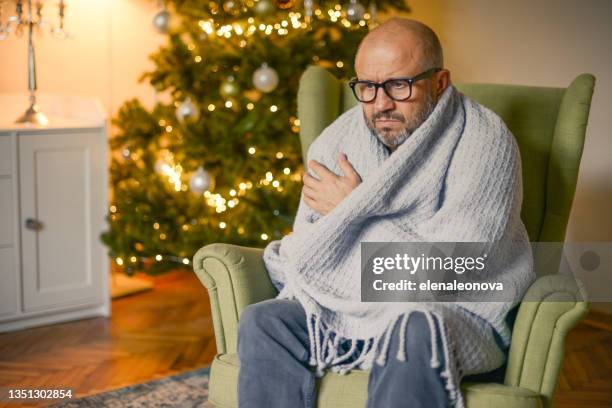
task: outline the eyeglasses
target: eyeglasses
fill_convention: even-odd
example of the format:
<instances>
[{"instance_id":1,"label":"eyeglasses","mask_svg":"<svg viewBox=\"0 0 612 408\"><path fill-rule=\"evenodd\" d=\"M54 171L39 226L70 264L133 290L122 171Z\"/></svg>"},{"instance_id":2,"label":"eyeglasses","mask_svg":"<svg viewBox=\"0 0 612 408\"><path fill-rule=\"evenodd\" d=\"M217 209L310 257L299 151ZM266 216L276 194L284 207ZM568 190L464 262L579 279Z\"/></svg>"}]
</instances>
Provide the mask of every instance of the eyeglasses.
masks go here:
<instances>
[{"instance_id":1,"label":"eyeglasses","mask_svg":"<svg viewBox=\"0 0 612 408\"><path fill-rule=\"evenodd\" d=\"M360 80L353 78L349 81L349 85L358 101L366 103L374 101L377 95L378 87L383 88L386 94L392 99L396 101L406 101L411 97L412 93L413 84L417 81L425 79L442 70L442 68L432 68L424 72L413 77L392 78L380 83L370 81Z\"/></svg>"}]
</instances>

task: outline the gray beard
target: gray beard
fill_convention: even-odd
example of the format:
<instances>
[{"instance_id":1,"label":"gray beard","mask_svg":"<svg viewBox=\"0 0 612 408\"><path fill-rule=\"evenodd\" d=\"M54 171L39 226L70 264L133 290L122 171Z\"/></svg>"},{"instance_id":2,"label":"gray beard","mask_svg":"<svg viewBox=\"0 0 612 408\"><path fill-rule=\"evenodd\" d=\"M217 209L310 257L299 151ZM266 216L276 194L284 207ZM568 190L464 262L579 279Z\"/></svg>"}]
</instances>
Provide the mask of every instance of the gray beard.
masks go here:
<instances>
[{"instance_id":1,"label":"gray beard","mask_svg":"<svg viewBox=\"0 0 612 408\"><path fill-rule=\"evenodd\" d=\"M404 128L397 134L391 137L387 132L379 130L368 121L364 114L365 121L370 131L379 141L392 150L394 150L400 145L407 140L412 133L428 118L435 108L436 104L431 94L428 94L422 109L418 111L411 117L407 119Z\"/></svg>"}]
</instances>

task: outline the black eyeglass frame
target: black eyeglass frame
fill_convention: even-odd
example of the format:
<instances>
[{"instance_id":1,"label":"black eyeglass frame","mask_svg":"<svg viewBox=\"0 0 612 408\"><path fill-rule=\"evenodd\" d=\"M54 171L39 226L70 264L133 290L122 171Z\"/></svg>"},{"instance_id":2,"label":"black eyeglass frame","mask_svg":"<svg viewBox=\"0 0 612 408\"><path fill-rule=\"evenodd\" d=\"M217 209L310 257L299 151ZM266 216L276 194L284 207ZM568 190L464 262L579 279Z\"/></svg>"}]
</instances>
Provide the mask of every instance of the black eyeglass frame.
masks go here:
<instances>
[{"instance_id":1,"label":"black eyeglass frame","mask_svg":"<svg viewBox=\"0 0 612 408\"><path fill-rule=\"evenodd\" d=\"M389 98L395 101L406 101L412 97L413 86L414 82L425 79L438 72L443 70L443 68L436 67L425 71L413 77L407 77L391 78L381 83L373 82L374 81L359 80L355 77L350 79L348 83L352 90L356 99L360 102L367 103L373 102L377 98L378 88L382 88ZM387 84L393 81L397 81L398 80L404 80L408 82L410 91L408 97L400 99L392 97L386 87ZM360 83L364 83L376 86L373 98L369 100L364 100L360 99L355 88L355 86Z\"/></svg>"}]
</instances>

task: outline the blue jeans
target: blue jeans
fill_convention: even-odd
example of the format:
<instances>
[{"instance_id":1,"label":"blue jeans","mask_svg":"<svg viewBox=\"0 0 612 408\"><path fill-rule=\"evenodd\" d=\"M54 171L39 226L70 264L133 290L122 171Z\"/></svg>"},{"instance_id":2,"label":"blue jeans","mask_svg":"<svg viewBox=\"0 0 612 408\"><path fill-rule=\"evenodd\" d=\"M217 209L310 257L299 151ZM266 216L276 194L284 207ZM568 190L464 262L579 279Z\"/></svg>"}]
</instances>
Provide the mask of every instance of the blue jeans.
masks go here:
<instances>
[{"instance_id":1,"label":"blue jeans","mask_svg":"<svg viewBox=\"0 0 612 408\"><path fill-rule=\"evenodd\" d=\"M305 312L300 303L294 300L272 299L250 305L241 314L238 331L238 354L240 362L238 385L238 398L239 408L315 408L316 394L314 371L308 364L310 351ZM440 373L445 364L441 344L437 341L440 368L430 367L431 349L430 329L423 313L415 312L410 317L406 326L406 361L398 361L395 356L398 349L400 324L396 324L391 337L386 364L382 366L374 363L369 375L367 408L429 407L448 407L448 395Z\"/></svg>"}]
</instances>

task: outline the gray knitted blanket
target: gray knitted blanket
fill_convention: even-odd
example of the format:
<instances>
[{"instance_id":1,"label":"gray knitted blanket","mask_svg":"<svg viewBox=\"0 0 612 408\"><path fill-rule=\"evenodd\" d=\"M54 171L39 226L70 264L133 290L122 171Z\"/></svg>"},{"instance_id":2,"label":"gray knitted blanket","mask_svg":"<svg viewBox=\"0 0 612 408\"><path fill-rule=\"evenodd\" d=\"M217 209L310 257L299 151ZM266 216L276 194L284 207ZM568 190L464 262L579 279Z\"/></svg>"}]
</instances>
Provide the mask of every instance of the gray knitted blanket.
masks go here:
<instances>
[{"instance_id":1,"label":"gray knitted blanket","mask_svg":"<svg viewBox=\"0 0 612 408\"><path fill-rule=\"evenodd\" d=\"M431 302L360 302L360 242L512 242L504 246L506 253L496 255L496 280L504 283L505 291L511 291L514 299L520 299L534 277L532 255L526 230L520 218L522 188L520 154L514 137L496 114L460 93L452 85L447 88L430 116L392 155L367 128L360 105L345 112L322 132L309 149L307 158L319 161L337 174L342 174L337 161L339 152L344 152L363 182L325 217L315 212L301 200L291 234L269 244L264 250L264 261L273 283L280 291L278 298L297 299L305 309L310 340L310 362L320 377L326 368L342 374L356 368L367 370L375 363L384 365L388 354L389 337L396 324L400 324L400 348L395 358L405 360L405 329L411 312L420 311L426 314L432 338L443 345L445 363L441 372L452 403L460 408L465 403L458 384L464 375L486 372L502 366L505 356L495 340L494 331L502 338L502 348L508 347L511 333L505 321L506 314L517 302L471 302L453 303ZM441 359L432 343L431 367L439 367ZM348 351L338 345L351 343Z\"/></svg>"}]
</instances>

